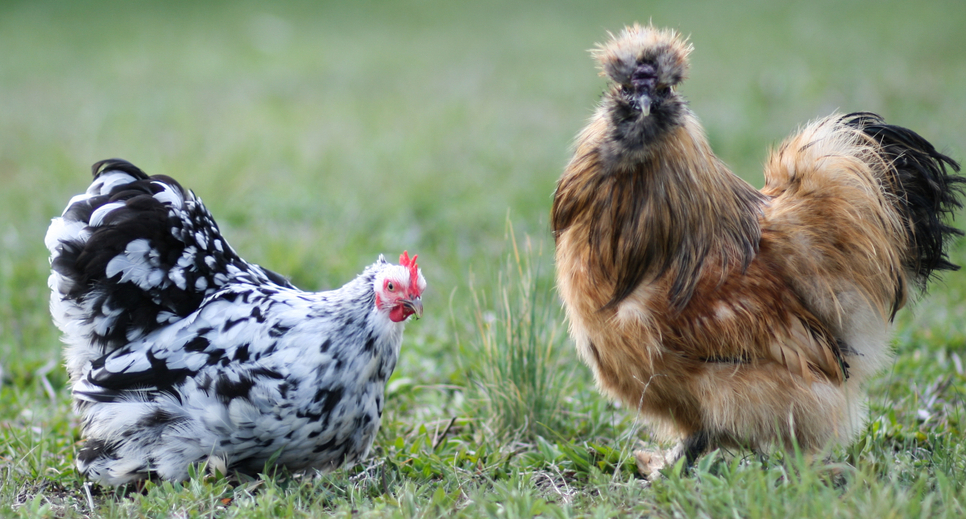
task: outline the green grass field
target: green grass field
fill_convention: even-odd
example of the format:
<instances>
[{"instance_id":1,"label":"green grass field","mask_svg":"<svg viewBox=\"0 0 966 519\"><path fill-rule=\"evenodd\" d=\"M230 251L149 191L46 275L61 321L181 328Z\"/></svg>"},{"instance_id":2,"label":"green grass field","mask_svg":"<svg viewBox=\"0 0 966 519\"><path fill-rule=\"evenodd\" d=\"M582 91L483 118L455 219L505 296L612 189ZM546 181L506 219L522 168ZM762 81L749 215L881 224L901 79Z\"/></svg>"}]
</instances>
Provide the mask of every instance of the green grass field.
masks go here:
<instances>
[{"instance_id":1,"label":"green grass field","mask_svg":"<svg viewBox=\"0 0 966 519\"><path fill-rule=\"evenodd\" d=\"M652 484L637 477L630 452L649 437L631 413L603 400L573 351L552 282L552 249L548 221L552 190L567 159L570 141L590 115L603 87L586 50L627 23L652 21L692 35L692 77L683 87L720 157L759 187L765 153L801 124L834 111L870 110L918 131L954 158L966 160L966 11L961 2L813 1L796 5L750 0L727 2L445 2L192 3L146 2L3 2L0 12L0 515L75 517L351 517L601 517L654 515L664 517L960 517L966 514L966 272L951 273L897 318L896 361L872 383L867 431L854 446L833 451L826 463L813 464L791 455L760 460L746 454L705 456L691 475L670 474ZM143 493L86 486L72 466L80 431L72 413L58 336L47 311L45 228L72 195L87 188L91 163L109 157L127 158L149 173L172 175L203 198L233 245L245 258L285 274L306 289L340 286L382 253L415 252L429 283L423 320L409 324L379 437L366 464L325 475L285 474L242 481L201 475L183 484L149 484ZM966 265L966 244L958 242L951 255Z\"/></svg>"}]
</instances>

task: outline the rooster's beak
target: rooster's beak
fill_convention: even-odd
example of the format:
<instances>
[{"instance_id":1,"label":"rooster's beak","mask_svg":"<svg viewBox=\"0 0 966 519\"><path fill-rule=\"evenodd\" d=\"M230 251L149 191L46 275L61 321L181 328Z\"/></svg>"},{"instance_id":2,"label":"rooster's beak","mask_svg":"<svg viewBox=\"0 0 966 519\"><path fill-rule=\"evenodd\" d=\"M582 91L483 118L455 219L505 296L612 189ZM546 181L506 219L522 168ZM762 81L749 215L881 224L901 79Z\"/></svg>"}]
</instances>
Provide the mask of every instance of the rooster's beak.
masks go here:
<instances>
[{"instance_id":1,"label":"rooster's beak","mask_svg":"<svg viewBox=\"0 0 966 519\"><path fill-rule=\"evenodd\" d=\"M648 63L640 63L631 75L630 80L630 85L633 91L636 95L636 106L642 113L645 117L649 115L652 102L652 95L657 84L657 73L655 67Z\"/></svg>"},{"instance_id":2,"label":"rooster's beak","mask_svg":"<svg viewBox=\"0 0 966 519\"><path fill-rule=\"evenodd\" d=\"M422 317L423 311L423 306L421 301L421 297L417 296L413 298L401 301L405 308L406 308L418 319Z\"/></svg>"},{"instance_id":3,"label":"rooster's beak","mask_svg":"<svg viewBox=\"0 0 966 519\"><path fill-rule=\"evenodd\" d=\"M637 105L641 112L644 117L649 115L652 102L651 98L648 93L644 93L639 96L638 100Z\"/></svg>"}]
</instances>

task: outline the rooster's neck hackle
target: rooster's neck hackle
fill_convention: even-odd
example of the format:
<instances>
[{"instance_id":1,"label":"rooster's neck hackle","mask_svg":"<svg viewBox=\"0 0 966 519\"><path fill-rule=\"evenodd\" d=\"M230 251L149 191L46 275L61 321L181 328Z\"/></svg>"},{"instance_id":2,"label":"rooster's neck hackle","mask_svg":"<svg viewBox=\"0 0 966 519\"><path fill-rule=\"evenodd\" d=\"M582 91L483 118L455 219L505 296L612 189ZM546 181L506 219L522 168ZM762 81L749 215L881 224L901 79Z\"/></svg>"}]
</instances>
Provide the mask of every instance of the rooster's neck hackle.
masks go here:
<instances>
[{"instance_id":1,"label":"rooster's neck hackle","mask_svg":"<svg viewBox=\"0 0 966 519\"><path fill-rule=\"evenodd\" d=\"M558 185L551 221L557 237L574 225L586 234L591 260L609 277L598 281L615 286L611 298L602 307L614 307L633 293L641 282L671 275L671 306L679 310L687 304L705 265L723 272L747 266L756 253L761 233L758 220L764 197L729 170L712 152L702 128L675 87L686 77L691 46L675 32L634 25L593 52L604 75L613 80L589 126L577 137L574 156Z\"/></svg>"}]
</instances>

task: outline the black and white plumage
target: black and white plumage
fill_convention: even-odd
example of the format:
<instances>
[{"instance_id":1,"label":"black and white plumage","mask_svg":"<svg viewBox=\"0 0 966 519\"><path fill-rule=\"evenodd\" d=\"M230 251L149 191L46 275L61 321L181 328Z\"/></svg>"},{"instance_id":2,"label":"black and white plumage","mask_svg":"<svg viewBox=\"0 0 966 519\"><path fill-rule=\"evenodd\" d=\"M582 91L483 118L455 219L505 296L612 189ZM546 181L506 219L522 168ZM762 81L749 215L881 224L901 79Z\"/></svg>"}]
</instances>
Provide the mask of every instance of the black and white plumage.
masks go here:
<instances>
[{"instance_id":1,"label":"black and white plumage","mask_svg":"<svg viewBox=\"0 0 966 519\"><path fill-rule=\"evenodd\" d=\"M127 161L111 159L93 165L94 181L86 193L73 197L61 217L53 219L44 241L51 253L51 314L64 335L66 364L86 443L76 456L79 471L95 481L114 485L154 477L183 481L191 464L207 462L226 472L257 473L270 458L290 469L330 469L365 458L378 429L383 408L385 385L395 366L407 317L422 314L421 294L427 284L413 258L404 253L396 266L381 258L340 289L316 293L300 291L277 274L241 259L227 244L201 200L167 176L149 176Z\"/></svg>"}]
</instances>

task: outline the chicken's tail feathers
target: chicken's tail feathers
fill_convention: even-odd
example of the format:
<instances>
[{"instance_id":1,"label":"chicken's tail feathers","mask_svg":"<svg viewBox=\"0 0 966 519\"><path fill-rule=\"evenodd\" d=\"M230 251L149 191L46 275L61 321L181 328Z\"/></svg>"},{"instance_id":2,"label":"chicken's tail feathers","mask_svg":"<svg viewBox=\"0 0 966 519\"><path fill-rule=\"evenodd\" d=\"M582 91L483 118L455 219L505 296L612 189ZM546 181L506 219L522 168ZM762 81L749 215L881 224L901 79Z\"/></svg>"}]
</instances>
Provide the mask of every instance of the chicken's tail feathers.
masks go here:
<instances>
[{"instance_id":1,"label":"chicken's tail feathers","mask_svg":"<svg viewBox=\"0 0 966 519\"><path fill-rule=\"evenodd\" d=\"M94 344L104 353L195 311L204 299L235 274L244 272L285 285L288 281L259 267L245 263L223 239L212 217L199 199L172 179L163 175L149 176L129 162L117 158L96 163L92 168L94 179L87 191L72 198L61 216L53 219L44 241L50 252L51 274L48 283L51 290L51 312L55 323L64 333L66 342L84 348Z\"/></svg>"},{"instance_id":2,"label":"chicken's tail feathers","mask_svg":"<svg viewBox=\"0 0 966 519\"><path fill-rule=\"evenodd\" d=\"M870 113L854 113L843 116L842 122L861 131L877 143L880 155L891 165L894 177L891 184L910 235L910 246L905 266L921 289L940 270L956 270L960 268L949 260L947 253L948 246L954 237L964 235L962 231L950 225L949 221L957 209L963 207L961 198L966 190L966 178L955 174L960 170L959 164L951 158L937 151L932 144L915 132L903 127L887 124L877 115Z\"/></svg>"},{"instance_id":3,"label":"chicken's tail feathers","mask_svg":"<svg viewBox=\"0 0 966 519\"><path fill-rule=\"evenodd\" d=\"M111 171L119 171L127 174L138 180L146 180L151 178L139 168L133 164L123 159L114 158L98 161L91 166L92 176L96 179L104 173Z\"/></svg>"}]
</instances>

